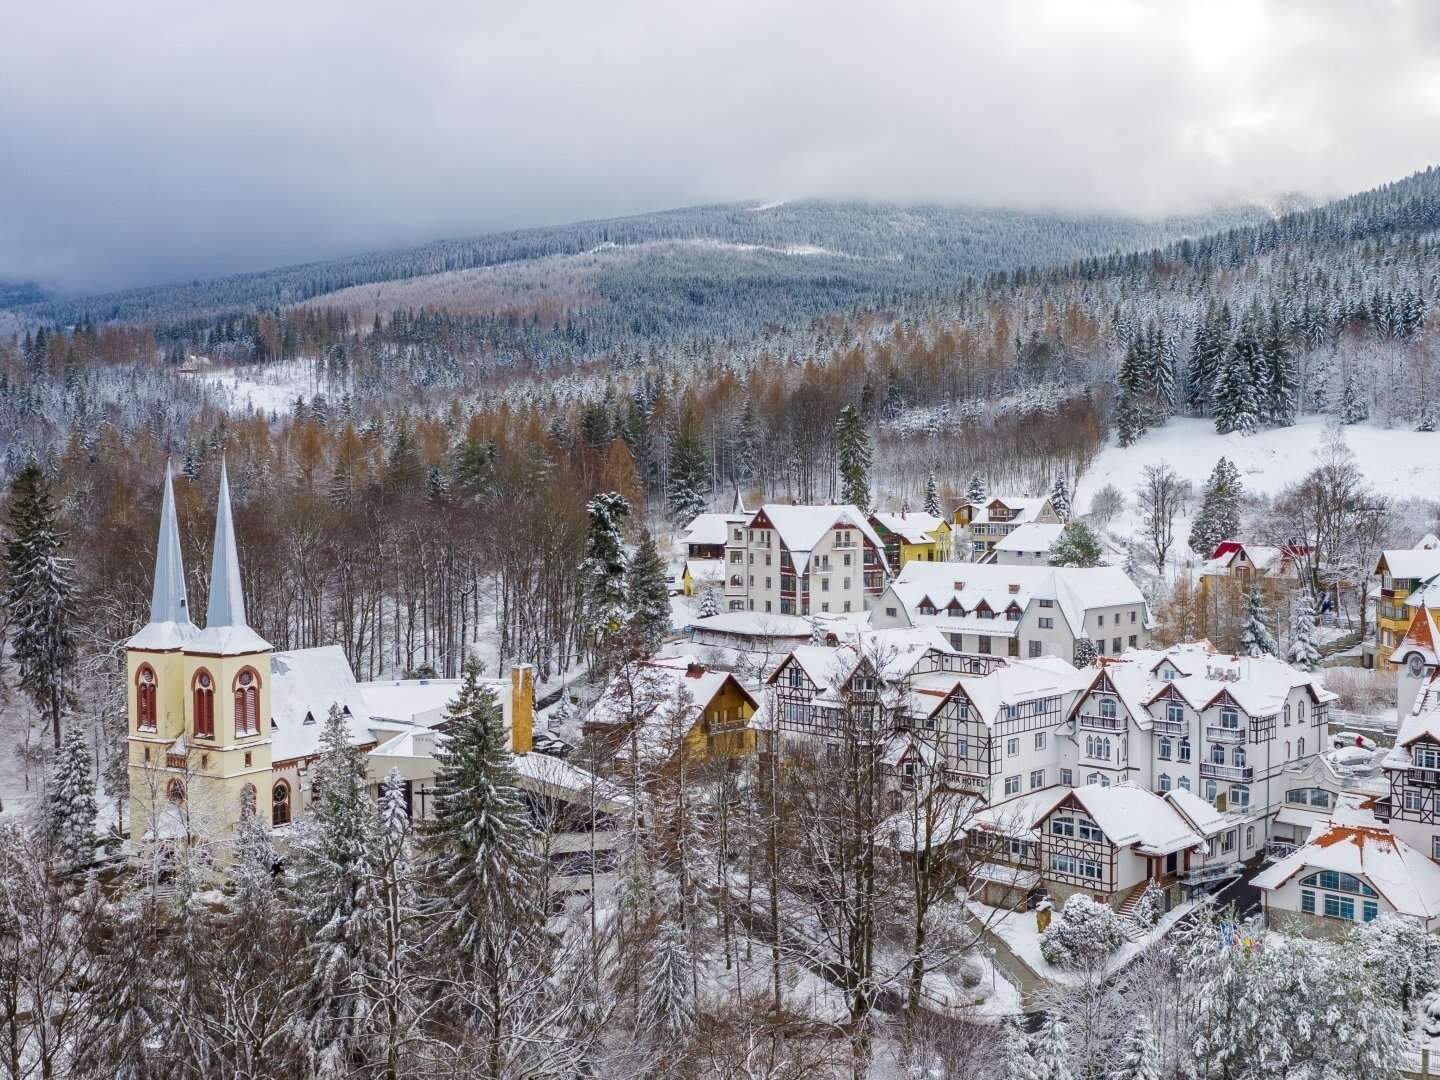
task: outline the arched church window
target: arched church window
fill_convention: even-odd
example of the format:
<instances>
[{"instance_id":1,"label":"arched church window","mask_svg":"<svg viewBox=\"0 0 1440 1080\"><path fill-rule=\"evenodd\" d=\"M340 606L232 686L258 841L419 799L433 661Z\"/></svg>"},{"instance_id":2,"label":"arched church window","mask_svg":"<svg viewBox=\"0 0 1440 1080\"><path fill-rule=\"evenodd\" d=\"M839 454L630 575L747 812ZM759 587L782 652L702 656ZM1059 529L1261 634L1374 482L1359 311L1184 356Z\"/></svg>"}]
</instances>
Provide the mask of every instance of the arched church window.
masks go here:
<instances>
[{"instance_id":1,"label":"arched church window","mask_svg":"<svg viewBox=\"0 0 1440 1080\"><path fill-rule=\"evenodd\" d=\"M142 665L137 673L137 692L136 696L137 726L139 730L155 731L157 726L157 682L154 670L148 665Z\"/></svg>"},{"instance_id":2,"label":"arched church window","mask_svg":"<svg viewBox=\"0 0 1440 1080\"><path fill-rule=\"evenodd\" d=\"M291 820L290 788L286 781L282 780L276 782L272 790L272 824L277 826L289 824Z\"/></svg>"},{"instance_id":3,"label":"arched church window","mask_svg":"<svg viewBox=\"0 0 1440 1080\"><path fill-rule=\"evenodd\" d=\"M237 675L234 687L234 708L236 732L238 737L259 734L259 718L258 699L259 681L253 670L247 668Z\"/></svg>"},{"instance_id":4,"label":"arched church window","mask_svg":"<svg viewBox=\"0 0 1440 1080\"><path fill-rule=\"evenodd\" d=\"M184 782L178 778L172 778L167 784L166 791L167 797L171 803L179 805L185 803L186 791Z\"/></svg>"},{"instance_id":5,"label":"arched church window","mask_svg":"<svg viewBox=\"0 0 1440 1080\"><path fill-rule=\"evenodd\" d=\"M214 687L212 678L207 671L201 670L194 679L193 696L194 733L198 737L214 738Z\"/></svg>"}]
</instances>

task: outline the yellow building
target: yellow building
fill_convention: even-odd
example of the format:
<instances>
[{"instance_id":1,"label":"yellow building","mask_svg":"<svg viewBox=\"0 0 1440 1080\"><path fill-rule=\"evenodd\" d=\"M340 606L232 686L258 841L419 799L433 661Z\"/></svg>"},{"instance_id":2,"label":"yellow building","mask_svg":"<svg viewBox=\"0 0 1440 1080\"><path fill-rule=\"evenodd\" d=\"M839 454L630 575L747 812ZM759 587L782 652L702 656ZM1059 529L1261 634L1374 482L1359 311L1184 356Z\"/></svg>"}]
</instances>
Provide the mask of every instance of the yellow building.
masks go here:
<instances>
[{"instance_id":1,"label":"yellow building","mask_svg":"<svg viewBox=\"0 0 1440 1080\"><path fill-rule=\"evenodd\" d=\"M190 620L171 478L167 469L149 623L126 643L131 840L135 843L196 838L225 839L242 816L256 814L268 823L271 815L270 664L272 646L247 626L225 468L222 464L206 629L200 630Z\"/></svg>"},{"instance_id":2,"label":"yellow building","mask_svg":"<svg viewBox=\"0 0 1440 1080\"><path fill-rule=\"evenodd\" d=\"M952 527L946 519L935 515L914 511L895 514L878 512L870 515L869 521L884 544L886 559L892 569L897 570L910 561L948 561L950 555Z\"/></svg>"},{"instance_id":3,"label":"yellow building","mask_svg":"<svg viewBox=\"0 0 1440 1080\"><path fill-rule=\"evenodd\" d=\"M1378 593L1374 594L1376 618L1375 667L1380 668L1387 666L1394 649L1406 635L1418 606L1406 603L1413 592L1425 582L1440 574L1440 540L1429 534L1414 548L1383 551L1373 573L1380 578ZM1435 603L1440 604L1440 598L1436 598Z\"/></svg>"}]
</instances>

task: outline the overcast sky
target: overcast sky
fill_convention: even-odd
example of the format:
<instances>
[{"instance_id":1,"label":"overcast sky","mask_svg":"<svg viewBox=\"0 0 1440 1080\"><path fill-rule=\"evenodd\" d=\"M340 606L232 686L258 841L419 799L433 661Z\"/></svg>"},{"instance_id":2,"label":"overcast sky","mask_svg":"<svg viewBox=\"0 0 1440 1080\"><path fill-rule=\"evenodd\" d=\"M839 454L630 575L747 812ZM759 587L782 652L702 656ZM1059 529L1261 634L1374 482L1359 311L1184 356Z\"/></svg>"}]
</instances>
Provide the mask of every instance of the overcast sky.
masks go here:
<instances>
[{"instance_id":1,"label":"overcast sky","mask_svg":"<svg viewBox=\"0 0 1440 1080\"><path fill-rule=\"evenodd\" d=\"M1323 196L1371 186L1440 160L1440 4L1421 0L1213 0L835 3L788 0L544 2L300 0L13 3L3 6L6 43L0 63L0 278L32 278L68 289L97 289L269 266L456 235L723 200L829 196L1160 213L1295 190Z\"/></svg>"}]
</instances>

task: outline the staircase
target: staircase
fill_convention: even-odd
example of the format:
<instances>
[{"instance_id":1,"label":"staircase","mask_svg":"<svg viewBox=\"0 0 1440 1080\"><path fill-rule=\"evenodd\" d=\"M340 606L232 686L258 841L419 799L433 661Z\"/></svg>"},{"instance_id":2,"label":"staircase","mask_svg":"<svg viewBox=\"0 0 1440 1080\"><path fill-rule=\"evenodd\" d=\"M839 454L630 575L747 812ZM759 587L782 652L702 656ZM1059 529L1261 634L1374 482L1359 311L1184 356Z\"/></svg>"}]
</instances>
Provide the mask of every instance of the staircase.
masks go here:
<instances>
[{"instance_id":1,"label":"staircase","mask_svg":"<svg viewBox=\"0 0 1440 1080\"><path fill-rule=\"evenodd\" d=\"M1116 910L1124 933L1128 940L1135 941L1142 937L1146 931L1135 919L1135 914L1149 881L1142 882L1130 890Z\"/></svg>"}]
</instances>

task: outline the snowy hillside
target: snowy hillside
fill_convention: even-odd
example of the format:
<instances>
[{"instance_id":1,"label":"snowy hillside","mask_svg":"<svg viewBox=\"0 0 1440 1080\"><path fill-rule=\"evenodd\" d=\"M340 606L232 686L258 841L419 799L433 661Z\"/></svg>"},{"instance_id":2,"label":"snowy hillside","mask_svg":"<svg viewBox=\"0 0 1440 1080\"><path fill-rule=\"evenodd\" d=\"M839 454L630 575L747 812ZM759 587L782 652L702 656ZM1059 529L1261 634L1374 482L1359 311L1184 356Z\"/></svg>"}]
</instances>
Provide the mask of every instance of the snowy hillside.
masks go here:
<instances>
[{"instance_id":1,"label":"snowy hillside","mask_svg":"<svg viewBox=\"0 0 1440 1080\"><path fill-rule=\"evenodd\" d=\"M1095 492L1107 484L1115 485L1130 501L1146 466L1164 461L1199 491L1220 456L1227 456L1238 468L1248 493L1272 495L1302 477L1315 463L1314 453L1324 440L1327 418L1307 415L1290 427L1266 430L1250 436L1233 433L1219 436L1210 420L1174 417L1163 427L1149 432L1129 448L1108 444L1077 483L1076 504L1087 511ZM1345 437L1370 485L1378 492L1397 499L1440 498L1440 433L1426 433L1361 424L1344 427Z\"/></svg>"}]
</instances>

